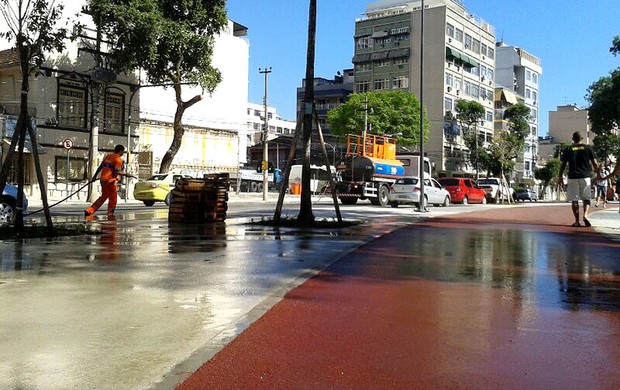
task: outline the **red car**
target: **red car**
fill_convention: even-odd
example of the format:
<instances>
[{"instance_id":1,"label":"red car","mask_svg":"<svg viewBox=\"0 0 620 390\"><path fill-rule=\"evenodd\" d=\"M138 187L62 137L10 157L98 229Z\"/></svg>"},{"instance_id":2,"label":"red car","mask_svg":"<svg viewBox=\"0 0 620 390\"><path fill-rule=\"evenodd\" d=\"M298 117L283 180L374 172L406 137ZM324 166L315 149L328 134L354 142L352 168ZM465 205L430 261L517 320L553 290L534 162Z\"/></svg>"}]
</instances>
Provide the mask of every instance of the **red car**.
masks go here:
<instances>
[{"instance_id":1,"label":"red car","mask_svg":"<svg viewBox=\"0 0 620 390\"><path fill-rule=\"evenodd\" d=\"M464 203L462 204L477 203L486 204L487 202L485 190L479 187L475 180L469 178L451 177L438 178L439 183L449 192L453 203Z\"/></svg>"}]
</instances>

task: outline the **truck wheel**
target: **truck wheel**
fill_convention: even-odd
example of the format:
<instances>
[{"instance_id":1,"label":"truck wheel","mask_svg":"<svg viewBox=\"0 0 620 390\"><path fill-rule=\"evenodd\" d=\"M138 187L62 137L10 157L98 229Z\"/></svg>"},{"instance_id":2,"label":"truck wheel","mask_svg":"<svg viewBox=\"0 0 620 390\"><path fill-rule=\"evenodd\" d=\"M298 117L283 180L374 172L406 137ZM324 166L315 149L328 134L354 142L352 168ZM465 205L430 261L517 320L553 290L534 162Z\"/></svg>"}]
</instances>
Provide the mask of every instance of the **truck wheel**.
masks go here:
<instances>
[{"instance_id":1,"label":"truck wheel","mask_svg":"<svg viewBox=\"0 0 620 390\"><path fill-rule=\"evenodd\" d=\"M340 200L343 205L353 205L357 203L358 198L356 197L341 197Z\"/></svg>"},{"instance_id":2,"label":"truck wheel","mask_svg":"<svg viewBox=\"0 0 620 390\"><path fill-rule=\"evenodd\" d=\"M387 186L383 185L379 188L378 195L378 204L382 207L387 207L389 202L388 198L389 190Z\"/></svg>"},{"instance_id":3,"label":"truck wheel","mask_svg":"<svg viewBox=\"0 0 620 390\"><path fill-rule=\"evenodd\" d=\"M394 201L389 203L392 208L397 208L399 206L398 202Z\"/></svg>"},{"instance_id":4,"label":"truck wheel","mask_svg":"<svg viewBox=\"0 0 620 390\"><path fill-rule=\"evenodd\" d=\"M250 183L250 187L249 185L250 192L257 192L258 185L259 184L253 181L251 182Z\"/></svg>"},{"instance_id":5,"label":"truck wheel","mask_svg":"<svg viewBox=\"0 0 620 390\"><path fill-rule=\"evenodd\" d=\"M145 206L150 207L154 205L155 203L155 201L151 200L147 200L149 201L143 201L145 205Z\"/></svg>"},{"instance_id":6,"label":"truck wheel","mask_svg":"<svg viewBox=\"0 0 620 390\"><path fill-rule=\"evenodd\" d=\"M264 187L263 188L263 183L257 183L257 192L262 192Z\"/></svg>"}]
</instances>

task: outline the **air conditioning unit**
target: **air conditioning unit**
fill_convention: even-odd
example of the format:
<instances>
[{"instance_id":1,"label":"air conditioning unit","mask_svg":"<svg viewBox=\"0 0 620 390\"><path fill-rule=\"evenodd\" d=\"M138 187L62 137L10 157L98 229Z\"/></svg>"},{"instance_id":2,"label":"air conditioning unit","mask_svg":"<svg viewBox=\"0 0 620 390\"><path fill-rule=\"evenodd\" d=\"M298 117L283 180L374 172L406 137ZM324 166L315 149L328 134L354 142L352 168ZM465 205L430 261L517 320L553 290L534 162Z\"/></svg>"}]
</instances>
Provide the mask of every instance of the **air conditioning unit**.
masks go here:
<instances>
[{"instance_id":1,"label":"air conditioning unit","mask_svg":"<svg viewBox=\"0 0 620 390\"><path fill-rule=\"evenodd\" d=\"M457 90L456 93L458 95L460 95L460 90Z\"/></svg>"},{"instance_id":2,"label":"air conditioning unit","mask_svg":"<svg viewBox=\"0 0 620 390\"><path fill-rule=\"evenodd\" d=\"M448 86L447 89L448 92L451 92L452 88L453 87Z\"/></svg>"},{"instance_id":3,"label":"air conditioning unit","mask_svg":"<svg viewBox=\"0 0 620 390\"><path fill-rule=\"evenodd\" d=\"M451 43L452 42L452 38L448 38L448 42Z\"/></svg>"}]
</instances>

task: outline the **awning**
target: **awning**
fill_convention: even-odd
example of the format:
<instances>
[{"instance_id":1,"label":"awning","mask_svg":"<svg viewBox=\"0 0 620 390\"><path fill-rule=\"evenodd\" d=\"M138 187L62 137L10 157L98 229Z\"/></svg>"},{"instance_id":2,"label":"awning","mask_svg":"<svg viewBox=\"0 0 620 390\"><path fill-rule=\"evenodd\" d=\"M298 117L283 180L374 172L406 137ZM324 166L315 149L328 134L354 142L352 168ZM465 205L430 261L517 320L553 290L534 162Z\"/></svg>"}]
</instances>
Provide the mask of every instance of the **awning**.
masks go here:
<instances>
[{"instance_id":1,"label":"awning","mask_svg":"<svg viewBox=\"0 0 620 390\"><path fill-rule=\"evenodd\" d=\"M508 90L502 90L502 94L503 100L511 104L516 104L518 103L518 99L516 95L512 92Z\"/></svg>"},{"instance_id":2,"label":"awning","mask_svg":"<svg viewBox=\"0 0 620 390\"><path fill-rule=\"evenodd\" d=\"M31 154L32 152L32 144L29 138L29 137L24 140L24 153L28 153ZM47 153L46 149L40 145L38 143L37 146L38 154L43 154ZM3 139L3 144L7 145L7 147L11 145L11 140L6 138ZM15 152L18 152L19 145L16 145L15 150Z\"/></svg>"},{"instance_id":3,"label":"awning","mask_svg":"<svg viewBox=\"0 0 620 390\"><path fill-rule=\"evenodd\" d=\"M461 59L461 55L460 54L457 50L447 47L446 50L446 56L458 59Z\"/></svg>"}]
</instances>

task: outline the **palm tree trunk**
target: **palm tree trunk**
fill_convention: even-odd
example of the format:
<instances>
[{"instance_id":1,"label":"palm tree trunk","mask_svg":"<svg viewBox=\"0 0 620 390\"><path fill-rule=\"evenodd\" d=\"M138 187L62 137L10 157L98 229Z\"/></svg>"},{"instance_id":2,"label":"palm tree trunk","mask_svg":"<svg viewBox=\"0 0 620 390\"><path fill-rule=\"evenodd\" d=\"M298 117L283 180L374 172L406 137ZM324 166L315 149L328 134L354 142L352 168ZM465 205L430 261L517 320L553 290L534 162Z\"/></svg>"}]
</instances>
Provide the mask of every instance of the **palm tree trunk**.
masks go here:
<instances>
[{"instance_id":1,"label":"palm tree trunk","mask_svg":"<svg viewBox=\"0 0 620 390\"><path fill-rule=\"evenodd\" d=\"M316 24L316 0L310 0L309 13L308 36L305 91L302 110L304 114L303 119L303 154L302 177L302 188L300 206L300 211L297 218L298 225L312 225L314 222L314 216L312 210L311 189L310 178L311 180L310 165L312 122L313 118L312 115L314 99L314 72L315 50Z\"/></svg>"}]
</instances>

